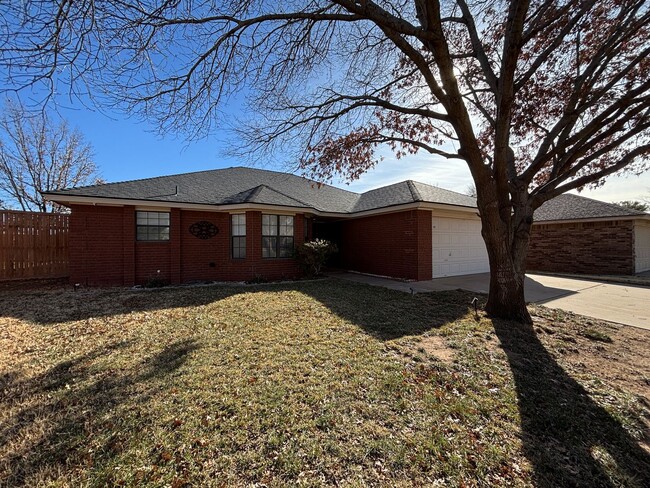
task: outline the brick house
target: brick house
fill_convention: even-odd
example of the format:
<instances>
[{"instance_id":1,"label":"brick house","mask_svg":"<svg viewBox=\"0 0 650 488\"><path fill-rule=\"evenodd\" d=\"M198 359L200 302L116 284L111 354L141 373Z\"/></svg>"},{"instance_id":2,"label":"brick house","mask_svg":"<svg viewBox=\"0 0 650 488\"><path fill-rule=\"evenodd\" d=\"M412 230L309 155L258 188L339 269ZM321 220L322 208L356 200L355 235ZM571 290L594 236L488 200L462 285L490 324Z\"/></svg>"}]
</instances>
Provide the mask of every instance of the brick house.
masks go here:
<instances>
[{"instance_id":1,"label":"brick house","mask_svg":"<svg viewBox=\"0 0 650 488\"><path fill-rule=\"evenodd\" d=\"M612 274L625 275L638 273L650 270L650 215L616 205L571 194L563 194L546 203L535 212L527 265L527 269L539 271L587 274Z\"/></svg>"},{"instance_id":2,"label":"brick house","mask_svg":"<svg viewBox=\"0 0 650 488\"><path fill-rule=\"evenodd\" d=\"M47 198L70 208L70 278L72 282L90 285L140 285L154 278L174 283L294 278L301 272L292 255L295 246L316 236L336 241L339 251L332 264L343 269L413 280L426 280L437 277L488 272L489 268L487 253L480 233L481 225L474 198L414 181L406 181L358 194L285 173L239 167L68 189L44 194ZM590 272L599 267L620 273L635 272L641 266L647 266L648 216L626 211L613 219L597 220L603 227L591 227L579 219L550 220L534 227L534 234L548 245L534 245L529 264L536 269L550 269L545 260L556 259L560 270L567 270L566 261L577 263L575 272ZM596 248L589 261L563 255L561 234L577 232L578 224L582 225L579 239L590 241L590 235L598 235L598 241L611 243L620 259L614 261ZM639 249L645 249L645 258L638 259Z\"/></svg>"}]
</instances>

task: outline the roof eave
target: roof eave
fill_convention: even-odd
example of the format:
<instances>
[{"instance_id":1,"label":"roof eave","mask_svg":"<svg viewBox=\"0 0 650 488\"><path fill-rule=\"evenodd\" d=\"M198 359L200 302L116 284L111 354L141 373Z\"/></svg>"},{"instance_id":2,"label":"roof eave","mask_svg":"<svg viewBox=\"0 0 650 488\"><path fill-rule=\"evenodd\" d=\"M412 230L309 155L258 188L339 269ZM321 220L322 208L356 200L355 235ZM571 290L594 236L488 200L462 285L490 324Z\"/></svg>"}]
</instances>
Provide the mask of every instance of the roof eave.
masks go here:
<instances>
[{"instance_id":1,"label":"roof eave","mask_svg":"<svg viewBox=\"0 0 650 488\"><path fill-rule=\"evenodd\" d=\"M117 206L127 206L161 208L175 208L192 210L215 211L234 211L250 209L266 209L270 208L287 211L313 213L319 211L310 207L298 206L276 205L257 203L210 204L161 200L141 199L129 199L114 197L91 197L75 195L47 194L42 195L48 200L63 205L79 204L92 205Z\"/></svg>"},{"instance_id":2,"label":"roof eave","mask_svg":"<svg viewBox=\"0 0 650 488\"><path fill-rule=\"evenodd\" d=\"M589 222L603 222L607 221L630 220L643 220L650 221L650 214L639 214L637 215L614 216L604 217L595 217L577 218L567 219L545 220L537 220L533 222L533 225L538 225L570 223Z\"/></svg>"},{"instance_id":3,"label":"roof eave","mask_svg":"<svg viewBox=\"0 0 650 488\"><path fill-rule=\"evenodd\" d=\"M128 199L113 197L94 197L75 195L63 195L59 193L42 193L47 200L63 205L79 204L94 205L175 208L191 210L199 210L219 212L229 212L245 210L272 210L309 213L323 217L352 218L417 209L432 210L451 210L476 214L479 210L474 207L468 207L450 204L431 202L411 202L386 206L357 212L332 212L324 211L308 206L292 206L257 203L213 204L144 199Z\"/></svg>"}]
</instances>

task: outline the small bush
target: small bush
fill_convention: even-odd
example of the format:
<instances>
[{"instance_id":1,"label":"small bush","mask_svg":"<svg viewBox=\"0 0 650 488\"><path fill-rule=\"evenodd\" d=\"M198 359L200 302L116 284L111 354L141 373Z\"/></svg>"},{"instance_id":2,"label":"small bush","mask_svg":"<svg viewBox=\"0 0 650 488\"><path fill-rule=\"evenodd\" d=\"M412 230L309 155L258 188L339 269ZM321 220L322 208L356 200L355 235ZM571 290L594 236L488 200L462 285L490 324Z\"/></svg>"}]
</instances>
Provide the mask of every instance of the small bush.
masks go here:
<instances>
[{"instance_id":1,"label":"small bush","mask_svg":"<svg viewBox=\"0 0 650 488\"><path fill-rule=\"evenodd\" d=\"M262 284L269 283L269 279L260 274L256 274L254 277L249 280L245 281L246 284Z\"/></svg>"},{"instance_id":2,"label":"small bush","mask_svg":"<svg viewBox=\"0 0 650 488\"><path fill-rule=\"evenodd\" d=\"M158 288L170 285L169 284L169 281L162 276L160 270L157 270L157 273L149 276L147 280L143 286L146 288Z\"/></svg>"},{"instance_id":3,"label":"small bush","mask_svg":"<svg viewBox=\"0 0 650 488\"><path fill-rule=\"evenodd\" d=\"M331 255L339 251L337 247L334 243L327 240L321 239L316 239L297 246L296 251L296 256L305 274L310 277L317 276L321 273L321 269Z\"/></svg>"}]
</instances>

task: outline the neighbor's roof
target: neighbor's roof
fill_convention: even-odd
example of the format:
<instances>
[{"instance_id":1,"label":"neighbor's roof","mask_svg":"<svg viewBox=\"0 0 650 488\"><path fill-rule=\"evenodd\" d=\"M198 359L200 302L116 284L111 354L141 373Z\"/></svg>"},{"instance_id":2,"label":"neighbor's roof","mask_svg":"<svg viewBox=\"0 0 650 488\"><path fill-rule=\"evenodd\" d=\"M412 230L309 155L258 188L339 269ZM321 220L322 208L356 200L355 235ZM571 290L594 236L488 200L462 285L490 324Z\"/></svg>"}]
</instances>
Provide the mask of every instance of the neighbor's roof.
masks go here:
<instances>
[{"instance_id":1,"label":"neighbor's roof","mask_svg":"<svg viewBox=\"0 0 650 488\"><path fill-rule=\"evenodd\" d=\"M230 168L173 175L68 189L47 193L49 199L65 202L68 196L92 199L111 199L194 204L220 205L254 204L306 208L328 213L352 213L417 202L424 202L472 208L476 206L474 198L414 181L406 181L369 191L361 194L318 183L306 178L286 173L243 167Z\"/></svg>"},{"instance_id":2,"label":"neighbor's roof","mask_svg":"<svg viewBox=\"0 0 650 488\"><path fill-rule=\"evenodd\" d=\"M572 194L562 194L546 202L534 212L534 220L537 222L550 221L573 220L595 219L640 216L647 216L648 214L636 210L632 210L615 204L600 201Z\"/></svg>"}]
</instances>

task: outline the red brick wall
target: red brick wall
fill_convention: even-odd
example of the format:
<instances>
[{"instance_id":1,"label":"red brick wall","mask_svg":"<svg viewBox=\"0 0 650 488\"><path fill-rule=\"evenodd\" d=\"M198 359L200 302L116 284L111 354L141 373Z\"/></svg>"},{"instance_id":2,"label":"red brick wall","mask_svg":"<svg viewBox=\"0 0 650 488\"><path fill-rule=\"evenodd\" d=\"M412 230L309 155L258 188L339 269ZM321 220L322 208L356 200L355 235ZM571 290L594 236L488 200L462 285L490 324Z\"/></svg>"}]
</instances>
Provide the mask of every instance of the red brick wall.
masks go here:
<instances>
[{"instance_id":1,"label":"red brick wall","mask_svg":"<svg viewBox=\"0 0 650 488\"><path fill-rule=\"evenodd\" d=\"M431 211L415 210L367 217L340 222L339 249L337 264L343 268L367 273L418 280L432 279L431 227Z\"/></svg>"},{"instance_id":2,"label":"red brick wall","mask_svg":"<svg viewBox=\"0 0 650 488\"><path fill-rule=\"evenodd\" d=\"M170 241L150 242L135 241L135 284L144 284L153 279L160 279L168 283L172 283L171 250L171 245Z\"/></svg>"},{"instance_id":3,"label":"red brick wall","mask_svg":"<svg viewBox=\"0 0 650 488\"><path fill-rule=\"evenodd\" d=\"M554 224L537 224L533 225L527 262L527 270L534 271L559 272L586 274L634 274L634 238L632 221L610 221L608 222L593 222Z\"/></svg>"},{"instance_id":4,"label":"red brick wall","mask_svg":"<svg viewBox=\"0 0 650 488\"><path fill-rule=\"evenodd\" d=\"M135 234L136 230L135 219L135 209L131 206L123 207L123 237L122 241L123 257L123 285L132 286L136 283L136 264Z\"/></svg>"},{"instance_id":5,"label":"red brick wall","mask_svg":"<svg viewBox=\"0 0 650 488\"><path fill-rule=\"evenodd\" d=\"M294 258L270 259L261 259L261 212L247 212L246 259L231 259L230 215L226 213L171 210L170 242L137 242L135 238L135 207L117 207L73 205L70 226L70 270L72 282L88 285L125 285L144 284L155 276L172 283L213 280L240 281L261 278L270 280L299 277L301 271ZM204 220L212 223L220 230L214 238L200 239L188 232L191 224ZM298 245L304 241L304 217L297 214L294 218L294 243Z\"/></svg>"},{"instance_id":6,"label":"red brick wall","mask_svg":"<svg viewBox=\"0 0 650 488\"><path fill-rule=\"evenodd\" d=\"M432 214L428 211L418 210L417 213L417 224L418 228L417 233L418 258L417 269L418 274L416 280L430 280L432 276Z\"/></svg>"},{"instance_id":7,"label":"red brick wall","mask_svg":"<svg viewBox=\"0 0 650 488\"><path fill-rule=\"evenodd\" d=\"M206 212L182 211L181 216L181 281L186 282L201 280L218 280L222 279L224 264L228 262L230 254L229 231L230 219L229 214L222 213ZM194 222L207 221L215 225L219 229L217 235L209 239L199 239L189 233L188 229ZM210 266L211 262L214 266Z\"/></svg>"},{"instance_id":8,"label":"red brick wall","mask_svg":"<svg viewBox=\"0 0 650 488\"><path fill-rule=\"evenodd\" d=\"M70 279L72 283L80 283L86 285L121 285L125 283L124 276L124 214L125 210L121 207L108 207L80 206L76 205L71 208L72 212L70 223Z\"/></svg>"}]
</instances>

